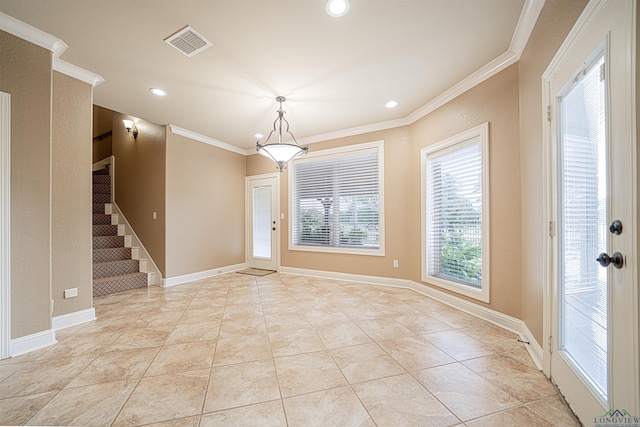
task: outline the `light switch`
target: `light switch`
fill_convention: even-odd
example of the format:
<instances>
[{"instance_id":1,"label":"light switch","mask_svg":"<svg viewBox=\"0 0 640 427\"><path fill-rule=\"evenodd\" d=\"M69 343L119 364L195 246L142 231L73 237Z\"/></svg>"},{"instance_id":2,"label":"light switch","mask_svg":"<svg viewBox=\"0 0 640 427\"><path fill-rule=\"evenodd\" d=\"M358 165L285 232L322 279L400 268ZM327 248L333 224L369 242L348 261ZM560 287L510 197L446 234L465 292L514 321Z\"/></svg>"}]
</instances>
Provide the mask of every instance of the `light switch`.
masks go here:
<instances>
[{"instance_id":1,"label":"light switch","mask_svg":"<svg viewBox=\"0 0 640 427\"><path fill-rule=\"evenodd\" d=\"M70 298L77 297L78 295L78 290L77 288L73 288L71 289L66 289L64 292L64 298Z\"/></svg>"},{"instance_id":2,"label":"light switch","mask_svg":"<svg viewBox=\"0 0 640 427\"><path fill-rule=\"evenodd\" d=\"M152 216L153 220L156 220L157 218L157 212L155 211L153 211Z\"/></svg>"}]
</instances>

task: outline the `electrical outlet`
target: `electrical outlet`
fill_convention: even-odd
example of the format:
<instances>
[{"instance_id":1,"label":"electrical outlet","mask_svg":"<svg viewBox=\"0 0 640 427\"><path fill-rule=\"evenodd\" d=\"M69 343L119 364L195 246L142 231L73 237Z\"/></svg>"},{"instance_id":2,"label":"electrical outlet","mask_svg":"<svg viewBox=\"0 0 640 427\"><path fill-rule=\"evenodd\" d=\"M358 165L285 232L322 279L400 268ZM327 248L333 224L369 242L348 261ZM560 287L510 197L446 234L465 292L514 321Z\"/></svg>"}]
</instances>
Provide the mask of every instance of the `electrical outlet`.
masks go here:
<instances>
[{"instance_id":1,"label":"electrical outlet","mask_svg":"<svg viewBox=\"0 0 640 427\"><path fill-rule=\"evenodd\" d=\"M393 260L393 266L394 268L398 268L399 265L398 260Z\"/></svg>"},{"instance_id":2,"label":"electrical outlet","mask_svg":"<svg viewBox=\"0 0 640 427\"><path fill-rule=\"evenodd\" d=\"M157 218L157 212L155 211L153 211L152 216L153 220L156 220Z\"/></svg>"}]
</instances>

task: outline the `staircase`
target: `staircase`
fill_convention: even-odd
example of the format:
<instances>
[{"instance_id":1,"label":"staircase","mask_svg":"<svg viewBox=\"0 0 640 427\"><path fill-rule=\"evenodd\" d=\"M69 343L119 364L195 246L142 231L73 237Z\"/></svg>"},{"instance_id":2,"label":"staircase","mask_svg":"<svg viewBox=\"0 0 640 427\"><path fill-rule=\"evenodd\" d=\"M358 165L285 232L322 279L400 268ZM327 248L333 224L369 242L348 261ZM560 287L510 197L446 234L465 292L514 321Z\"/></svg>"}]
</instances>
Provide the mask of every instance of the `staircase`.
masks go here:
<instances>
[{"instance_id":1,"label":"staircase","mask_svg":"<svg viewBox=\"0 0 640 427\"><path fill-rule=\"evenodd\" d=\"M108 166L103 169L93 172L93 296L95 297L136 288L148 287L150 274L139 271L144 260L132 259L132 250L129 236L124 236L124 226L117 224L117 215L108 214L111 201L111 178Z\"/></svg>"}]
</instances>

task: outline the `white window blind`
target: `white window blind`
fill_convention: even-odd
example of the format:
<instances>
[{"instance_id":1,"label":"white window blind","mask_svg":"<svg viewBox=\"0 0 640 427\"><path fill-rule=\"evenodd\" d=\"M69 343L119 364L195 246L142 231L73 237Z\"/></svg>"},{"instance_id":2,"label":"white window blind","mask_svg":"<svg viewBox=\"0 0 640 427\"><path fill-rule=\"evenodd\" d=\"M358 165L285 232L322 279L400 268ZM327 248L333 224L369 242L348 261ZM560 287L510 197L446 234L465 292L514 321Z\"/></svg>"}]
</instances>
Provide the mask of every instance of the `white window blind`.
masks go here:
<instances>
[{"instance_id":1,"label":"white window blind","mask_svg":"<svg viewBox=\"0 0 640 427\"><path fill-rule=\"evenodd\" d=\"M599 266L595 261L599 254L607 251L608 224L607 217L608 204L607 165L607 84L604 76L605 58L604 54L582 72L559 100L560 126L559 155L560 200L561 214L559 218L561 299L561 348L584 375L588 377L603 399L607 399L608 355L609 289L608 270Z\"/></svg>"},{"instance_id":2,"label":"white window blind","mask_svg":"<svg viewBox=\"0 0 640 427\"><path fill-rule=\"evenodd\" d=\"M426 164L427 214L426 235L427 275L477 288L482 288L483 199L482 146L479 138L474 141L460 144L427 154Z\"/></svg>"},{"instance_id":3,"label":"white window blind","mask_svg":"<svg viewBox=\"0 0 640 427\"><path fill-rule=\"evenodd\" d=\"M352 248L368 251L380 250L381 165L380 146L335 153L296 160L291 167L292 179L292 239L294 248Z\"/></svg>"},{"instance_id":4,"label":"white window blind","mask_svg":"<svg viewBox=\"0 0 640 427\"><path fill-rule=\"evenodd\" d=\"M489 257L489 123L487 122L420 150L422 157L422 281L486 302L490 302Z\"/></svg>"}]
</instances>

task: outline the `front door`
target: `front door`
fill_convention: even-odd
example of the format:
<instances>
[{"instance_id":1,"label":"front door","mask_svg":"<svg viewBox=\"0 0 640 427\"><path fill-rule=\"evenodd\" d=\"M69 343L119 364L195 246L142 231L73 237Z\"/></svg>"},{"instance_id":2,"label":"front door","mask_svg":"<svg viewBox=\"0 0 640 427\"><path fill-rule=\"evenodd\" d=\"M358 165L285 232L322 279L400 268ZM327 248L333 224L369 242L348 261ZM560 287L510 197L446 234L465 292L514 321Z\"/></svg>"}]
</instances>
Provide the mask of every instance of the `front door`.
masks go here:
<instances>
[{"instance_id":1,"label":"front door","mask_svg":"<svg viewBox=\"0 0 640 427\"><path fill-rule=\"evenodd\" d=\"M278 213L278 175L262 175L254 177L247 177L247 267L268 270L277 270L279 221L277 217Z\"/></svg>"},{"instance_id":2,"label":"front door","mask_svg":"<svg viewBox=\"0 0 640 427\"><path fill-rule=\"evenodd\" d=\"M551 280L550 375L585 427L610 422L613 414L640 415L637 362L638 354L637 296L635 243L636 221L633 205L636 195L633 103L635 99L632 69L635 6L633 0L591 1L553 63L554 68L548 75L550 153L551 191L550 254Z\"/></svg>"}]
</instances>

